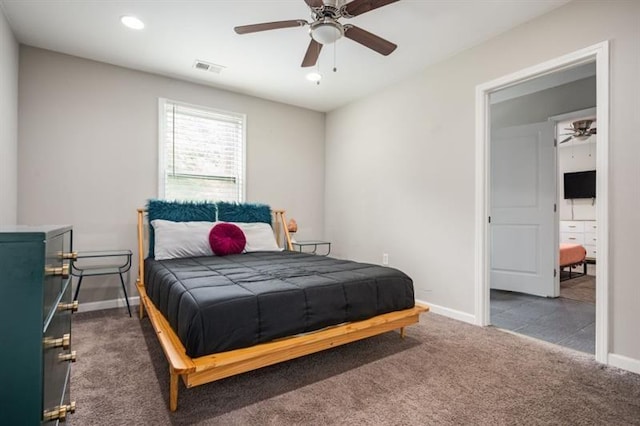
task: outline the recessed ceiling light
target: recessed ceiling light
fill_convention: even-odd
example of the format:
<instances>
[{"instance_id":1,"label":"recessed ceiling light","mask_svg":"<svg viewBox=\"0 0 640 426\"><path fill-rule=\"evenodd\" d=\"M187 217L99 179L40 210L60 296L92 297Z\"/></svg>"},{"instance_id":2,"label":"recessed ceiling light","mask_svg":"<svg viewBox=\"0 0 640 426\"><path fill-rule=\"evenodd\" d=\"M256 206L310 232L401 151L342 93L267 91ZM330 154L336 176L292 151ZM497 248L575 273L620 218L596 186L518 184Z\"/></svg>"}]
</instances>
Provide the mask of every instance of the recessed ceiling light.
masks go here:
<instances>
[{"instance_id":1,"label":"recessed ceiling light","mask_svg":"<svg viewBox=\"0 0 640 426\"><path fill-rule=\"evenodd\" d=\"M307 80L314 82L318 82L320 81L322 77L321 74L320 74L316 72L311 72L306 75Z\"/></svg>"},{"instance_id":2,"label":"recessed ceiling light","mask_svg":"<svg viewBox=\"0 0 640 426\"><path fill-rule=\"evenodd\" d=\"M134 16L129 15L121 16L121 20L122 24L129 28L137 30L142 30L145 26L145 24L138 18Z\"/></svg>"}]
</instances>

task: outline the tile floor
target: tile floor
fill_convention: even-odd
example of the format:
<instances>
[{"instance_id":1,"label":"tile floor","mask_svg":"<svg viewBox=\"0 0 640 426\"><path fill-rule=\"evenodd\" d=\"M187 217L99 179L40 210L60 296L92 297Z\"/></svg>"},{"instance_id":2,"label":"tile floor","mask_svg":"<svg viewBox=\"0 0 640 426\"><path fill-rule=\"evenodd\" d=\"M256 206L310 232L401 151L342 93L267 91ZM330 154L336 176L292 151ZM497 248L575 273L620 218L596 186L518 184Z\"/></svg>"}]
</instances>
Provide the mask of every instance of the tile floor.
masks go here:
<instances>
[{"instance_id":1,"label":"tile floor","mask_svg":"<svg viewBox=\"0 0 640 426\"><path fill-rule=\"evenodd\" d=\"M548 298L492 289L490 304L492 325L562 346L593 354L595 353L595 304L562 298Z\"/></svg>"}]
</instances>

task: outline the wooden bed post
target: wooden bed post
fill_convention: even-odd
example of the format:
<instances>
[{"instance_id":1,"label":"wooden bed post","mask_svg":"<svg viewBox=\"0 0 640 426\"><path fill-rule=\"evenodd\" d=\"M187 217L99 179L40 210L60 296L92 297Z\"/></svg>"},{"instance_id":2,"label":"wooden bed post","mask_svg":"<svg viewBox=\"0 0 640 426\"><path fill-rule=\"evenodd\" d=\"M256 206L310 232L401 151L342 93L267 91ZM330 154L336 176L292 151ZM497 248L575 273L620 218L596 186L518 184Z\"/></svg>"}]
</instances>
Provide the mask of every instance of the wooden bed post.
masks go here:
<instances>
[{"instance_id":1,"label":"wooden bed post","mask_svg":"<svg viewBox=\"0 0 640 426\"><path fill-rule=\"evenodd\" d=\"M138 273L138 285L144 285L144 237L143 239L144 231L144 209L137 209L137 222L138 244L138 264L139 268ZM144 318L144 304L140 299L139 308L139 318L142 319ZM140 293L140 298L144 297Z\"/></svg>"},{"instance_id":2,"label":"wooden bed post","mask_svg":"<svg viewBox=\"0 0 640 426\"><path fill-rule=\"evenodd\" d=\"M179 375L171 365L170 367L170 411L174 412L177 410L178 402L178 379Z\"/></svg>"},{"instance_id":3,"label":"wooden bed post","mask_svg":"<svg viewBox=\"0 0 640 426\"><path fill-rule=\"evenodd\" d=\"M287 226L285 214L285 210L274 210L274 220L277 237L278 243L280 239L280 234L279 230L281 225L282 227L285 237L286 245L286 249L292 252L293 248L289 231Z\"/></svg>"}]
</instances>

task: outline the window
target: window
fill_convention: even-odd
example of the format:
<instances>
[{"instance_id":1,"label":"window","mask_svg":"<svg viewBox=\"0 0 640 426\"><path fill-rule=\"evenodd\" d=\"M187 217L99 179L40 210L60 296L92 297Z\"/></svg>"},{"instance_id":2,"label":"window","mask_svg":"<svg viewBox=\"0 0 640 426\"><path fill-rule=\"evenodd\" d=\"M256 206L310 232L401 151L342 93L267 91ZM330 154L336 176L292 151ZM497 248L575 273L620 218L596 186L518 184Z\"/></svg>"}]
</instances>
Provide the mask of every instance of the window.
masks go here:
<instances>
[{"instance_id":1,"label":"window","mask_svg":"<svg viewBox=\"0 0 640 426\"><path fill-rule=\"evenodd\" d=\"M221 111L160 99L160 110L159 198L178 200L189 200L244 201L245 187L245 115Z\"/></svg>"}]
</instances>

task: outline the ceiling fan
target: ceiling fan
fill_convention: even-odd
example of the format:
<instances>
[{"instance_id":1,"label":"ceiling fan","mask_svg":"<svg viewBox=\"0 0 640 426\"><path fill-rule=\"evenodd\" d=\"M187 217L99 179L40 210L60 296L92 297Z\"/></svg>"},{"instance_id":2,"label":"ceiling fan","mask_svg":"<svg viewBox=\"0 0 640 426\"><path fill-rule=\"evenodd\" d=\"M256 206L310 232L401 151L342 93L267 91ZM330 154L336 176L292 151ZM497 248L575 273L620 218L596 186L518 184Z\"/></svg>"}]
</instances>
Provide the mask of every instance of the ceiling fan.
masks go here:
<instances>
[{"instance_id":1,"label":"ceiling fan","mask_svg":"<svg viewBox=\"0 0 640 426\"><path fill-rule=\"evenodd\" d=\"M310 67L315 65L323 45L334 43L343 36L363 45L385 56L391 54L398 46L355 25L339 23L340 18L351 18L400 0L354 0L344 4L344 0L304 0L311 10L312 22L304 20L287 20L234 27L235 33L242 34L285 28L309 25L309 32L311 40L301 65L303 67Z\"/></svg>"},{"instance_id":2,"label":"ceiling fan","mask_svg":"<svg viewBox=\"0 0 640 426\"><path fill-rule=\"evenodd\" d=\"M597 128L591 128L591 125L596 121L591 119L584 120L579 120L572 123L570 128L566 128L565 130L570 130L572 133L565 133L561 135L568 135L570 136L561 141L560 144L567 142L573 138L580 139L586 138L592 135L597 134Z\"/></svg>"}]
</instances>

